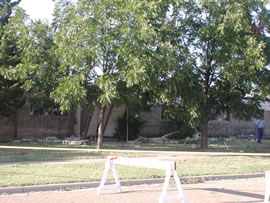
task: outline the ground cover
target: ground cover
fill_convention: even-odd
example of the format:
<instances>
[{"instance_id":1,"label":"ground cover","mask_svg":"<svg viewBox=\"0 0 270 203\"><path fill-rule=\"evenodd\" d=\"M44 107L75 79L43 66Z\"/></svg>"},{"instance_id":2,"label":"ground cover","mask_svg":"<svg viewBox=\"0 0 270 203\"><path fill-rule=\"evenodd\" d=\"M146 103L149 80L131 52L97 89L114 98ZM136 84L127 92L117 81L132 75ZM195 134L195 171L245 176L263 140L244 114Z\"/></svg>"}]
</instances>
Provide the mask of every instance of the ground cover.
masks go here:
<instances>
[{"instance_id":1,"label":"ground cover","mask_svg":"<svg viewBox=\"0 0 270 203\"><path fill-rule=\"evenodd\" d=\"M177 162L177 169L180 176L193 176L208 175L231 174L260 173L270 169L270 156L257 156L256 153L247 156L244 152L268 152L270 147L270 142L266 140L263 144L259 144L252 142L241 141L225 143L220 141L209 145L209 151L218 152L242 152L237 156L233 153L226 155L218 154L210 155L212 154L203 155L199 153L194 155L180 154L145 153L133 152L113 152L85 151L43 150L9 149L0 149L0 175L0 187L29 185L80 182L100 181L104 168L104 162L90 161L96 159L102 159L109 155L114 156L137 157L154 156L161 159L174 160ZM121 180L128 179L154 178L165 177L165 172L161 170L157 170L133 167L117 166L119 175ZM14 162L41 161L43 160L78 160L78 163L65 163L21 164L11 163ZM57 147L57 144L38 145L27 143L17 143L15 144L20 146L51 147ZM168 151L169 145L165 145L162 151ZM76 147L84 150L87 146L76 146ZM88 159L89 162L80 162L81 159ZM113 180L112 173L107 179ZM12 143L5 143L4 145L12 146ZM156 146L148 143L147 147ZM3 165L7 162L12 162L8 165ZM199 149L192 149L189 151L195 151ZM74 145L69 147L74 149ZM173 144L171 148L176 147Z\"/></svg>"},{"instance_id":2,"label":"ground cover","mask_svg":"<svg viewBox=\"0 0 270 203\"><path fill-rule=\"evenodd\" d=\"M40 150L36 150L6 149L0 149L0 155L1 153L0 159L0 163L13 162L37 161L58 160L64 160L85 159L92 159L103 158L107 156L100 152L93 152L73 151L58 151Z\"/></svg>"},{"instance_id":3,"label":"ground cover","mask_svg":"<svg viewBox=\"0 0 270 203\"><path fill-rule=\"evenodd\" d=\"M125 156L130 157L147 156L151 156L151 154L134 153L130 152L131 153L125 152L104 152L92 151L66 150L43 150L45 149L40 150L34 149L36 150L30 149L0 149L0 163L24 162L45 161L52 161L71 160L92 159L103 159L107 157L108 156Z\"/></svg>"},{"instance_id":4,"label":"ground cover","mask_svg":"<svg viewBox=\"0 0 270 203\"><path fill-rule=\"evenodd\" d=\"M0 187L13 186L35 185L46 184L64 183L81 182L85 182L100 181L104 170L104 163L61 163L39 164L22 164L6 165L0 166L0 180L1 178ZM186 156L182 157L175 157L174 159L177 163L177 170L180 177L187 176L213 175L226 174L264 173L263 172L270 169L270 157L228 156L207 157L205 156ZM134 179L141 179L160 178L165 177L165 171L154 169L147 169L138 167L118 166L117 164L117 170L121 180ZM108 180L114 180L111 172L108 177Z\"/></svg>"},{"instance_id":5,"label":"ground cover","mask_svg":"<svg viewBox=\"0 0 270 203\"><path fill-rule=\"evenodd\" d=\"M88 159L95 159L104 158L109 155L130 156L155 156L154 154L138 153L129 153L125 152L121 153L92 151L82 151L85 149L95 150L93 145L80 145L76 146L72 145L65 145L53 143L41 143L37 144L29 143L11 143L0 143L0 146L14 146L25 147L46 148L48 147L53 148L84 149L81 151L65 151L57 150L55 151L51 150L9 149L0 149L0 163L11 162L35 161L52 160L65 160ZM255 142L241 141L236 141L226 142L220 141L209 143L209 150L192 149L190 144L163 144L162 146L159 144L141 143L139 148L138 145L127 145L123 147L121 144L117 145L105 145L105 149L109 150L112 149L125 150L123 149L140 150L149 150L153 151L157 150L166 151L180 151L203 152L220 152L263 153L270 153L270 141L266 140L261 145Z\"/></svg>"},{"instance_id":6,"label":"ground cover","mask_svg":"<svg viewBox=\"0 0 270 203\"><path fill-rule=\"evenodd\" d=\"M104 162L94 162L84 163L61 163L39 164L23 164L1 165L0 168L0 180L1 178L0 187L13 186L33 185L46 184L81 182L85 182L100 181L104 168ZM169 157L158 157L164 159L175 160L177 164L177 170L180 177L187 176L216 175L227 174L263 173L263 172L270 169L270 157L252 156L201 156L181 155L183 156ZM165 176L165 171L161 170L148 169L136 167L116 166L121 180L132 179L140 179L161 178ZM111 172L107 180L113 180Z\"/></svg>"},{"instance_id":7,"label":"ground cover","mask_svg":"<svg viewBox=\"0 0 270 203\"><path fill-rule=\"evenodd\" d=\"M270 153L270 140L265 140L260 144L259 145L256 141L238 140L225 142L221 140L218 141L210 143L209 147L209 151L224 152L239 152L258 153Z\"/></svg>"},{"instance_id":8,"label":"ground cover","mask_svg":"<svg viewBox=\"0 0 270 203\"><path fill-rule=\"evenodd\" d=\"M179 144L169 144L163 143L165 144L149 143L126 143L122 142L110 143L104 143L104 149L111 149L124 150L128 149L135 150L141 150L164 151L183 151L206 152L236 152L259 153L270 153L270 140L264 140L260 145L256 141L240 140L230 141L218 140L220 141L210 142L207 150L203 150L199 148L199 143L195 144L196 148L194 148L194 144L185 143ZM11 146L42 147L59 148L90 149L94 149L97 147L94 145L64 145L60 143L36 143L22 142L18 143L12 142L5 143L0 143L0 146Z\"/></svg>"}]
</instances>

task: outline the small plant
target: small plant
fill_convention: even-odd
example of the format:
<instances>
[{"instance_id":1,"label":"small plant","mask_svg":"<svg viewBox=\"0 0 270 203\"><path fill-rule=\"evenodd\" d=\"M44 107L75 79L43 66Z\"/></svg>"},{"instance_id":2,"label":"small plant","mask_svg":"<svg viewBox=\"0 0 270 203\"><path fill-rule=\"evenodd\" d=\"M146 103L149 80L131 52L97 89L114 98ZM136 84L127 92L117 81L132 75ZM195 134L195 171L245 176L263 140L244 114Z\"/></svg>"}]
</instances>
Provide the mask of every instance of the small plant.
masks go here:
<instances>
[{"instance_id":1,"label":"small plant","mask_svg":"<svg viewBox=\"0 0 270 203\"><path fill-rule=\"evenodd\" d=\"M129 111L128 115L128 119L127 117L127 113L126 111L123 117L118 119L117 122L117 128L113 136L120 140L127 140L127 129L128 131L128 140L133 140L137 138L138 138L138 136L141 128L142 129L144 127L145 123L140 117L138 113L131 111Z\"/></svg>"},{"instance_id":2,"label":"small plant","mask_svg":"<svg viewBox=\"0 0 270 203\"><path fill-rule=\"evenodd\" d=\"M170 129L173 131L177 131L174 138L180 140L184 139L188 137L192 137L193 133L194 135L196 131L196 123L194 123L194 120L193 120L189 110L185 108L181 105L177 105L175 104L176 105L163 106L163 116L167 119L173 122L170 123Z\"/></svg>"},{"instance_id":3,"label":"small plant","mask_svg":"<svg viewBox=\"0 0 270 203\"><path fill-rule=\"evenodd\" d=\"M192 137L192 136L196 131L196 129L187 124L183 126L182 126L176 135L176 139L184 139L188 137Z\"/></svg>"}]
</instances>

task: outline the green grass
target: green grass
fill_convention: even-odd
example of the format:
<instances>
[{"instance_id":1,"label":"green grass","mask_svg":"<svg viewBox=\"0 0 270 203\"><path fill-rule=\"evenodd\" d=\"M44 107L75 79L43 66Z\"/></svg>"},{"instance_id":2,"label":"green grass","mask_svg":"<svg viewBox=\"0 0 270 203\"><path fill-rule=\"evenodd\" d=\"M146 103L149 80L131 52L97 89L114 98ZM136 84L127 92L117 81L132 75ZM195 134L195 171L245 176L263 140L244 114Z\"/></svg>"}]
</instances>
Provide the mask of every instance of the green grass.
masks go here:
<instances>
[{"instance_id":1,"label":"green grass","mask_svg":"<svg viewBox=\"0 0 270 203\"><path fill-rule=\"evenodd\" d=\"M230 174L236 174L257 173L261 173L265 171L270 169L270 157L246 156L217 156L213 157L205 156L190 156L184 158L178 159L176 158L179 174L183 176L211 175Z\"/></svg>"},{"instance_id":2,"label":"green grass","mask_svg":"<svg viewBox=\"0 0 270 203\"><path fill-rule=\"evenodd\" d=\"M252 153L270 153L270 140L263 140L261 144L255 142L243 141L241 140L225 142L221 140L215 142L211 142L206 150L201 150L198 143L196 149L192 149L190 144L167 144L145 143L139 143L132 145L128 145L124 143L121 143L117 146L109 145L105 143L103 149L112 149L123 150L127 149L136 150L140 150L163 151L184 151L207 152L238 152L242 151ZM9 142L7 143L0 143L0 146L8 146L41 147L59 148L90 149L95 149L95 145L63 145L59 143L36 143L36 144L24 142L18 143Z\"/></svg>"},{"instance_id":3,"label":"green grass","mask_svg":"<svg viewBox=\"0 0 270 203\"><path fill-rule=\"evenodd\" d=\"M67 164L30 164L7 166L0 166L0 180L1 178L0 187L15 186L37 185L44 184L69 183L78 182L83 182L100 181L104 170L104 163L71 163ZM117 169L120 179L136 179L145 178L160 177L164 176L165 172L161 170L149 170L142 168L123 166L118 166ZM112 172L110 171L109 175L107 180L113 180Z\"/></svg>"},{"instance_id":4,"label":"green grass","mask_svg":"<svg viewBox=\"0 0 270 203\"><path fill-rule=\"evenodd\" d=\"M35 185L46 184L82 182L100 181L104 170L104 163L53 163L49 164L24 164L0 166L0 180L1 178L0 187L15 186ZM270 157L260 157L238 156L223 156L211 157L189 156L184 157L177 157L174 159L177 163L177 170L180 177L185 176L215 175L222 174L234 174L257 173L262 173L265 171L270 169ZM121 166L117 165L117 171L121 180L132 179L145 179L165 177L165 170L150 169L135 167ZM112 172L109 173L108 180L113 180Z\"/></svg>"},{"instance_id":5,"label":"green grass","mask_svg":"<svg viewBox=\"0 0 270 203\"><path fill-rule=\"evenodd\" d=\"M0 163L13 162L34 161L55 160L66 160L87 159L91 159L104 158L107 156L100 152L92 152L72 151L59 151L39 150L31 150L11 149L0 149L0 155L1 153L0 159Z\"/></svg>"},{"instance_id":6,"label":"green grass","mask_svg":"<svg viewBox=\"0 0 270 203\"><path fill-rule=\"evenodd\" d=\"M232 141L228 142L220 141L214 142L209 145L209 151L226 152L242 152L240 151L251 153L270 153L270 140L262 140L264 141L260 144L254 141L255 142L244 141L238 140L236 141Z\"/></svg>"},{"instance_id":7,"label":"green grass","mask_svg":"<svg viewBox=\"0 0 270 203\"><path fill-rule=\"evenodd\" d=\"M103 159L107 157L108 156L127 156L131 157L144 156L151 156L151 154L134 153L120 152L103 152L75 151L53 150L41 150L19 149L0 149L0 163L15 162L21 162L42 161L50 161L54 160L58 161L65 160L70 160L91 159Z\"/></svg>"},{"instance_id":8,"label":"green grass","mask_svg":"<svg viewBox=\"0 0 270 203\"><path fill-rule=\"evenodd\" d=\"M130 156L153 156L153 154L139 153L130 153L122 152L124 153L104 152L75 151L42 150L16 149L0 149L0 163L11 162L35 161L52 160L66 160L89 159L95 159L104 158L109 155ZM161 151L193 151L200 152L198 151L209 152L238 152L261 153L270 153L270 141L265 141L261 144L257 144L256 142L240 141L236 141L224 143L223 141L218 141L210 144L208 150L192 149L190 145L185 145L183 148L181 144L175 145L164 144ZM0 145L5 146L12 146L35 147L51 147L77 149L93 149L95 146L75 146L55 144L43 144L19 143L1 143ZM159 149L160 145L154 144L145 144L138 149L149 150L153 151L154 150ZM117 149L123 149L121 148L114 148Z\"/></svg>"},{"instance_id":9,"label":"green grass","mask_svg":"<svg viewBox=\"0 0 270 203\"><path fill-rule=\"evenodd\" d=\"M104 168L104 163L99 163L94 162L90 163L76 163L22 164L0 165L0 187L32 185L64 183L83 182L100 181ZM246 156L202 155L164 155L165 157L160 154L156 154L159 158L173 160L177 162L177 170L180 176L190 176L211 175L232 174L261 173L270 169L270 156ZM66 160L95 159L104 158L109 155L114 156L136 157L143 156L154 156L154 154L117 152L89 152L85 151L43 150L13 149L0 149L0 163L11 162L39 161L48 160ZM213 152L239 152L266 153L270 153L270 141L264 141L261 145L255 142L241 141L236 141L224 143L223 141L210 143L209 149L204 151ZM116 166L121 180L127 179L156 178L165 176L166 171L133 167L121 166ZM191 149L189 145L172 145L166 144L162 145L154 144L142 144L139 149L150 150L162 149L162 151L202 151L199 149ZM11 146L48 147L63 147L85 149L93 149L95 146L71 146L56 144L42 144L20 143L1 143L0 145ZM113 180L112 174L110 174L107 180ZM124 149L120 147L113 149Z\"/></svg>"}]
</instances>

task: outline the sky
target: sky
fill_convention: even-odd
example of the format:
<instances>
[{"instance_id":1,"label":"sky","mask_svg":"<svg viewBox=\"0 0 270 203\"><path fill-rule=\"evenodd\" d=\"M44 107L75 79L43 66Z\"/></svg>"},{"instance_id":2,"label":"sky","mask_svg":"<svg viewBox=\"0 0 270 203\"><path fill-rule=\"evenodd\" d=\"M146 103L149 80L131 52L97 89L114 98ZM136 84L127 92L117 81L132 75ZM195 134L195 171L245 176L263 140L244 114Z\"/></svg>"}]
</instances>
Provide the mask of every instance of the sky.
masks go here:
<instances>
[{"instance_id":1,"label":"sky","mask_svg":"<svg viewBox=\"0 0 270 203\"><path fill-rule=\"evenodd\" d=\"M36 20L40 19L43 20L47 19L50 21L52 21L52 15L54 7L54 4L52 0L21 0L19 6L23 8L30 17L31 19Z\"/></svg>"},{"instance_id":2,"label":"sky","mask_svg":"<svg viewBox=\"0 0 270 203\"><path fill-rule=\"evenodd\" d=\"M30 18L34 20L43 19L41 20L48 19L51 23L52 19L52 15L54 7L54 4L52 0L21 0L20 4L19 4L27 13L30 17ZM270 4L269 5L268 3L267 8L270 9Z\"/></svg>"}]
</instances>

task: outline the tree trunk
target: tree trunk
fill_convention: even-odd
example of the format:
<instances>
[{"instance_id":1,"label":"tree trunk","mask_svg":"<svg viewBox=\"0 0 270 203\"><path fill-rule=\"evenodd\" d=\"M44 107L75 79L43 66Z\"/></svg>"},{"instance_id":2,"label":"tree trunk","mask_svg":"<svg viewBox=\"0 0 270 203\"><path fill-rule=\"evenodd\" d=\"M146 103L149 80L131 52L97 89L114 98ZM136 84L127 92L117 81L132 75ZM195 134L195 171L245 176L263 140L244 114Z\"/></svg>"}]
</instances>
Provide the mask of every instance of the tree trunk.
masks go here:
<instances>
[{"instance_id":1,"label":"tree trunk","mask_svg":"<svg viewBox=\"0 0 270 203\"><path fill-rule=\"evenodd\" d=\"M13 137L14 140L18 139L18 126L19 114L18 109L15 109L14 115L13 118L13 124L14 128Z\"/></svg>"},{"instance_id":2,"label":"tree trunk","mask_svg":"<svg viewBox=\"0 0 270 203\"><path fill-rule=\"evenodd\" d=\"M107 116L103 127L103 134L105 132L108 122L112 112L113 106L110 107L110 108Z\"/></svg>"},{"instance_id":3,"label":"tree trunk","mask_svg":"<svg viewBox=\"0 0 270 203\"><path fill-rule=\"evenodd\" d=\"M98 136L96 149L101 149L103 145L103 136L104 120L104 116L106 107L101 105L99 115L99 120L98 133L97 137Z\"/></svg>"},{"instance_id":4,"label":"tree trunk","mask_svg":"<svg viewBox=\"0 0 270 203\"><path fill-rule=\"evenodd\" d=\"M207 121L203 121L202 127L201 142L201 149L207 149L208 145L208 134L207 130L208 126L208 121L206 120Z\"/></svg>"},{"instance_id":5,"label":"tree trunk","mask_svg":"<svg viewBox=\"0 0 270 203\"><path fill-rule=\"evenodd\" d=\"M85 128L84 131L83 139L86 139L88 132L89 128L92 118L92 114L90 114L87 120L87 123ZM89 142L91 137L91 135L89 138Z\"/></svg>"}]
</instances>

